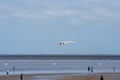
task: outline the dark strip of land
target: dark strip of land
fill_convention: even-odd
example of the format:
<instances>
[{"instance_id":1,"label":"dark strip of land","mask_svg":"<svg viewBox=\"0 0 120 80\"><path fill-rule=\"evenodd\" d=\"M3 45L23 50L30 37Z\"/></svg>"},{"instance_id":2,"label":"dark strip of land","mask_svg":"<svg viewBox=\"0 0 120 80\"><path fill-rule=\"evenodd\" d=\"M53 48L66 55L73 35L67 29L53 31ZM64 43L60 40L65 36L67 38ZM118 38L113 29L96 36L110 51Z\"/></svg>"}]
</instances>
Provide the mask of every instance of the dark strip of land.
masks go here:
<instances>
[{"instance_id":1,"label":"dark strip of land","mask_svg":"<svg viewBox=\"0 0 120 80\"><path fill-rule=\"evenodd\" d=\"M0 59L75 59L88 60L98 60L96 59L101 60L120 60L120 55L0 55Z\"/></svg>"}]
</instances>

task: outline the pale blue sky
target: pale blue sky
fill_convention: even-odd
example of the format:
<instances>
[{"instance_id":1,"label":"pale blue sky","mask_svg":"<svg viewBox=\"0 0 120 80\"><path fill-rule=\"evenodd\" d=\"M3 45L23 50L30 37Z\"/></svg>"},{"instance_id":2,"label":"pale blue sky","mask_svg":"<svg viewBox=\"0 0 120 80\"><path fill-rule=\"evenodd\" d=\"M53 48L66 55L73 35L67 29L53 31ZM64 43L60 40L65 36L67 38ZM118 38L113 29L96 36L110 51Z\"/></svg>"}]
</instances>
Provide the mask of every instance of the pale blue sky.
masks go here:
<instances>
[{"instance_id":1,"label":"pale blue sky","mask_svg":"<svg viewBox=\"0 0 120 80\"><path fill-rule=\"evenodd\" d=\"M120 0L0 0L0 54L120 54ZM57 45L60 41L64 41L67 40L75 41L75 43L73 44L62 46Z\"/></svg>"}]
</instances>

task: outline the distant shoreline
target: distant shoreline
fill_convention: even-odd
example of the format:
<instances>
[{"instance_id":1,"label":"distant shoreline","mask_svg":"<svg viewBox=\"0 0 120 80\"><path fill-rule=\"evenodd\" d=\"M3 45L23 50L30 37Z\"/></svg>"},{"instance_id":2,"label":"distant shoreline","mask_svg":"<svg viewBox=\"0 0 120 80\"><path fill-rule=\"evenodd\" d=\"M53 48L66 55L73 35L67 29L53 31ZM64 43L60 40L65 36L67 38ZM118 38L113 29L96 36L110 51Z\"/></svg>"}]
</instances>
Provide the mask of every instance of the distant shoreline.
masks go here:
<instances>
[{"instance_id":1,"label":"distant shoreline","mask_svg":"<svg viewBox=\"0 0 120 80\"><path fill-rule=\"evenodd\" d=\"M71 59L75 59L86 60L120 60L120 55L0 55L0 59L66 59L64 60L69 59L67 60Z\"/></svg>"}]
</instances>

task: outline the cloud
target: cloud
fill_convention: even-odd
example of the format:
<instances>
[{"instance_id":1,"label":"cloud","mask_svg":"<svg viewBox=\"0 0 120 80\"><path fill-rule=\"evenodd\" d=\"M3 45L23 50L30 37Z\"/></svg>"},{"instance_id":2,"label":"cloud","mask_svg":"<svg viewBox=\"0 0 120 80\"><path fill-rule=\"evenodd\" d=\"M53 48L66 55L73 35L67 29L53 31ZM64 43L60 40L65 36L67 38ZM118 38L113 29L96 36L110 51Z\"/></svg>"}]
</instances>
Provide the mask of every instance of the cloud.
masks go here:
<instances>
[{"instance_id":1,"label":"cloud","mask_svg":"<svg viewBox=\"0 0 120 80\"><path fill-rule=\"evenodd\" d=\"M65 10L47 10L43 12L44 15L51 16L61 16L59 17L64 16L62 17L66 16L79 15L79 11L75 10L67 9L63 9Z\"/></svg>"},{"instance_id":2,"label":"cloud","mask_svg":"<svg viewBox=\"0 0 120 80\"><path fill-rule=\"evenodd\" d=\"M15 5L14 1L11 5L11 3L7 4L5 3L1 5L0 6L0 15L3 15L0 18L1 19L3 19L3 17L13 17L30 20L35 19L45 20L58 19L64 17L62 18L73 17L77 17L77 20L79 17L79 20L99 20L103 21L114 20L120 20L120 10L119 12L120 5L120 1L116 0L89 0L73 1L74 0L65 1L63 0L59 1L59 5L58 2L46 0L40 0L34 1L36 0L27 0L25 1L20 1L24 3L24 5L23 6L19 5Z\"/></svg>"},{"instance_id":3,"label":"cloud","mask_svg":"<svg viewBox=\"0 0 120 80\"><path fill-rule=\"evenodd\" d=\"M89 10L91 11L82 11L80 15L80 18L86 20L97 20L108 21L112 20L110 21L116 20L120 20L120 17L119 12L113 12L113 11L102 8L95 8L93 9Z\"/></svg>"},{"instance_id":4,"label":"cloud","mask_svg":"<svg viewBox=\"0 0 120 80\"><path fill-rule=\"evenodd\" d=\"M109 21L119 21L120 19L120 10L119 12L120 5L116 5L114 4L119 4L120 2L120 1L114 0L98 0L100 1L94 0L85 0L85 3L88 3L86 4L86 8L84 8L84 11L83 9L80 16L82 19L89 20L94 20Z\"/></svg>"}]
</instances>

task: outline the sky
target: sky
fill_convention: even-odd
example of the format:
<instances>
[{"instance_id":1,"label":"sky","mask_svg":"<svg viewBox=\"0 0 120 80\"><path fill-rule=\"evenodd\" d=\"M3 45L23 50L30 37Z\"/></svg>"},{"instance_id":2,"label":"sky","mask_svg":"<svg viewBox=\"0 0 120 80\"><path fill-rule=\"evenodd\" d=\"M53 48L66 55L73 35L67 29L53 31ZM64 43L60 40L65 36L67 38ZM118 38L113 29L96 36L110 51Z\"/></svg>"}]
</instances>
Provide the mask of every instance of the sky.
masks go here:
<instances>
[{"instance_id":1,"label":"sky","mask_svg":"<svg viewBox=\"0 0 120 80\"><path fill-rule=\"evenodd\" d=\"M46 54L68 54L66 55L73 54L77 55L86 54L120 54L120 0L0 0L0 54L39 54L43 55ZM75 42L72 44L59 46L59 42L64 41L68 41L66 40L73 41Z\"/></svg>"}]
</instances>

